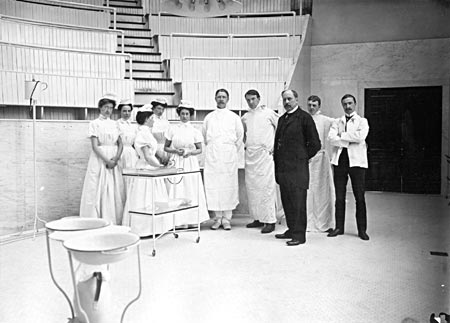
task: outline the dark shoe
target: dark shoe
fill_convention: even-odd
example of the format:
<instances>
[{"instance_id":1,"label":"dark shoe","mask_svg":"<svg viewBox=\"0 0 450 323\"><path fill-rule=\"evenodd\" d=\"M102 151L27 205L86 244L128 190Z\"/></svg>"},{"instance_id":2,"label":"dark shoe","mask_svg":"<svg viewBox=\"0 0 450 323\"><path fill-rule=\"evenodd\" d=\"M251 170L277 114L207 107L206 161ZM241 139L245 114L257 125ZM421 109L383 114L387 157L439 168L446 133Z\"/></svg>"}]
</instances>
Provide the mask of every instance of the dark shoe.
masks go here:
<instances>
[{"instance_id":1,"label":"dark shoe","mask_svg":"<svg viewBox=\"0 0 450 323\"><path fill-rule=\"evenodd\" d=\"M368 241L369 239L369 235L368 237L367 233L363 232L359 232L361 233L358 233L358 236L363 240Z\"/></svg>"},{"instance_id":2,"label":"dark shoe","mask_svg":"<svg viewBox=\"0 0 450 323\"><path fill-rule=\"evenodd\" d=\"M253 222L246 225L247 228L254 228L263 227L264 225L264 223L259 222L261 221L256 220L254 221Z\"/></svg>"},{"instance_id":3,"label":"dark shoe","mask_svg":"<svg viewBox=\"0 0 450 323\"><path fill-rule=\"evenodd\" d=\"M335 237L339 235L343 235L344 234L344 230L343 229L339 229L337 228L335 229L326 236L329 237Z\"/></svg>"},{"instance_id":4,"label":"dark shoe","mask_svg":"<svg viewBox=\"0 0 450 323\"><path fill-rule=\"evenodd\" d=\"M288 234L284 233L280 234L275 234L275 238L278 239L292 239L292 236Z\"/></svg>"},{"instance_id":5,"label":"dark shoe","mask_svg":"<svg viewBox=\"0 0 450 323\"><path fill-rule=\"evenodd\" d=\"M293 239L291 240L286 242L287 246L296 246L302 244L306 243L304 242L306 241L295 240L297 239Z\"/></svg>"},{"instance_id":6,"label":"dark shoe","mask_svg":"<svg viewBox=\"0 0 450 323\"><path fill-rule=\"evenodd\" d=\"M261 231L262 234L265 234L273 232L275 229L275 224L271 224L267 223L267 225L266 223Z\"/></svg>"}]
</instances>

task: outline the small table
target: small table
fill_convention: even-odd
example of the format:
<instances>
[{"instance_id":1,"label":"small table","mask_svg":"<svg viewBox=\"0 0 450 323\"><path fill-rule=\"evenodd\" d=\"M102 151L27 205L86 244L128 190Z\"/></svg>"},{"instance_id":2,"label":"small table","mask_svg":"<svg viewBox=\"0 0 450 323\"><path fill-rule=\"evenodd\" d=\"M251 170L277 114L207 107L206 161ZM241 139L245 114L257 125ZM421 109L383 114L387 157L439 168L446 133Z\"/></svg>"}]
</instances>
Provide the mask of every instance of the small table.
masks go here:
<instances>
[{"instance_id":1,"label":"small table","mask_svg":"<svg viewBox=\"0 0 450 323\"><path fill-rule=\"evenodd\" d=\"M176 239L179 232L193 231L197 231L197 236L196 243L200 243L200 223L199 200L201 187L198 180L197 183L197 203L184 203L184 205L180 199L170 199L166 202L155 202L155 188L154 179L167 179L174 178L173 182L168 181L172 185L178 185L183 180L184 176L200 176L200 170L192 171L185 171L174 169L163 169L152 170L138 169L123 169L123 176L128 177L135 177L151 181L152 189L152 204L148 207L137 209L132 209L133 206L130 206L129 215L130 213L130 219L128 225L131 226L132 215L150 216L154 219L157 217L171 215L173 216L173 228L162 233L158 236L155 235L155 221L152 221L152 233L153 247L152 256L156 256L156 241L168 233L172 233ZM175 215L178 212L190 209L197 209L197 228L177 230L175 224Z\"/></svg>"}]
</instances>

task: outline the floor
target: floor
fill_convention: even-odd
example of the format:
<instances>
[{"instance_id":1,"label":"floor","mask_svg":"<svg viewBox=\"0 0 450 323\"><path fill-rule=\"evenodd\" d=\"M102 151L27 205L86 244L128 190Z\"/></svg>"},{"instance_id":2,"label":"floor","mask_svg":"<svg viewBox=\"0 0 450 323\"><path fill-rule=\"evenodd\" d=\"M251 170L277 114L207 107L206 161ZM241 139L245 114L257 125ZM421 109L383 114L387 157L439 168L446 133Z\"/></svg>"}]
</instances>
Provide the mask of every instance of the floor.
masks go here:
<instances>
[{"instance_id":1,"label":"floor","mask_svg":"<svg viewBox=\"0 0 450 323\"><path fill-rule=\"evenodd\" d=\"M431 255L429 251L450 252L449 207L446 200L438 196L412 195L368 192L367 197L370 242L361 241L356 235L353 198L349 195L346 235L328 239L324 233L308 233L306 245L287 247L284 241L276 240L272 234L262 236L257 229L245 229L249 219L243 216L234 217L232 231L210 231L207 225L202 229L200 244L195 243L196 233L181 234L178 240L169 235L159 241L156 257L152 258L150 241L146 240L141 243L142 252L143 290L141 298L127 312L124 322L241 322L250 323L279 322L410 322L429 322L430 313L450 312L448 257ZM51 282L48 270L44 236L39 236L35 240L29 239L0 246L0 322L67 322L69 311L66 301ZM117 317L126 301L134 295L137 286L135 260L131 258L111 266L112 277L110 286L116 299L112 310ZM54 246L55 272L65 289L70 289L67 257L62 247ZM282 232L286 229L284 224L277 226L276 232Z\"/></svg>"}]
</instances>

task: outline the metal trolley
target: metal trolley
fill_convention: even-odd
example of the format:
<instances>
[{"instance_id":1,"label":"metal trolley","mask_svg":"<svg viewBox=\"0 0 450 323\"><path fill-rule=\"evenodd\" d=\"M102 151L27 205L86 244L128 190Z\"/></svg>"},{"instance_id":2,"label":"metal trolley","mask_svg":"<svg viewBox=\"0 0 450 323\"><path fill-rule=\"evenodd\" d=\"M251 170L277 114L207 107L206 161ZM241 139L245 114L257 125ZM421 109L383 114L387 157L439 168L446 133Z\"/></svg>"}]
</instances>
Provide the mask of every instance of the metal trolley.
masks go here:
<instances>
[{"instance_id":1,"label":"metal trolley","mask_svg":"<svg viewBox=\"0 0 450 323\"><path fill-rule=\"evenodd\" d=\"M120 322L123 322L124 316L130 305L136 301L140 297L142 288L141 277L139 238L136 234L129 233L130 229L129 227L111 225L105 219L91 218L69 217L46 223L46 238L47 252L50 275L53 282L57 289L61 292L68 303L71 313L71 317L68 322L76 323L81 322L91 323L84 310L80 308L81 313L76 313L74 304L66 292L57 281L54 275L50 241L56 241L62 243L67 250L69 255L69 262L74 290L74 295L79 305L80 303L75 277L75 272L73 264L73 257L82 263L97 264L108 264L119 261L129 256L130 252L136 249L139 285L137 296L130 301L123 310ZM114 245L105 246L103 237L109 237L109 241L117 241Z\"/></svg>"},{"instance_id":2,"label":"metal trolley","mask_svg":"<svg viewBox=\"0 0 450 323\"><path fill-rule=\"evenodd\" d=\"M200 176L200 170L192 171L187 171L171 169L147 170L143 169L123 169L123 176L139 178L141 180L151 180L152 194L151 205L140 209L133 209L132 205L130 206L129 215L129 221L128 226L131 226L133 216L150 216L154 219L163 216L173 216L173 228L158 235L155 234L155 221L152 221L152 240L153 244L152 257L156 256L156 241L158 240L168 233L173 234L175 238L178 238L178 232L197 231L196 243L200 243L200 218L199 203L200 191L202 188L198 179L197 184L197 197L196 202L182 203L181 199L170 199L166 202L161 202L155 201L155 179L167 179L171 186L180 184L185 176ZM175 225L176 213L190 209L197 209L197 227L195 228L181 229L177 230Z\"/></svg>"}]
</instances>

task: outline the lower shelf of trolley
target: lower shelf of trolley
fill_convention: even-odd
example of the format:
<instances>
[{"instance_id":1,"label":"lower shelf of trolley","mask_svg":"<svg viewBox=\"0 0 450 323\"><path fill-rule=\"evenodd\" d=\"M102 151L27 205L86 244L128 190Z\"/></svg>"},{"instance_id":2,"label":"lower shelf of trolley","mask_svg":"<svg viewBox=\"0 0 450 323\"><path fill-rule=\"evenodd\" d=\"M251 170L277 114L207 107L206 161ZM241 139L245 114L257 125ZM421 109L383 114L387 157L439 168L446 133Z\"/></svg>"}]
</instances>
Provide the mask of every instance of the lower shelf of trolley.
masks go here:
<instances>
[{"instance_id":1,"label":"lower shelf of trolley","mask_svg":"<svg viewBox=\"0 0 450 323\"><path fill-rule=\"evenodd\" d=\"M200 206L198 205L180 205L182 206L172 207L169 206L165 207L155 207L155 209L154 209L150 206L143 208L132 210L129 211L129 213L142 215L157 216L158 216L175 212L198 208Z\"/></svg>"}]
</instances>

